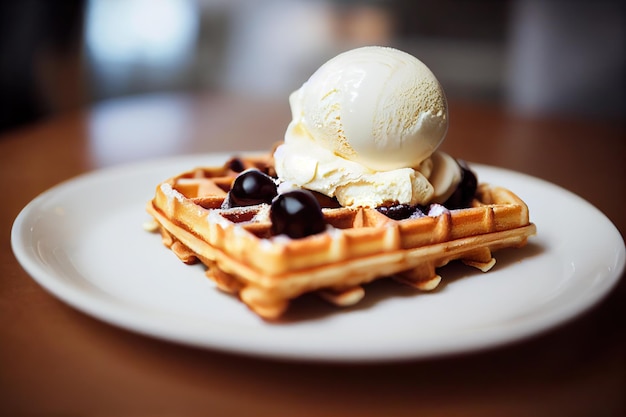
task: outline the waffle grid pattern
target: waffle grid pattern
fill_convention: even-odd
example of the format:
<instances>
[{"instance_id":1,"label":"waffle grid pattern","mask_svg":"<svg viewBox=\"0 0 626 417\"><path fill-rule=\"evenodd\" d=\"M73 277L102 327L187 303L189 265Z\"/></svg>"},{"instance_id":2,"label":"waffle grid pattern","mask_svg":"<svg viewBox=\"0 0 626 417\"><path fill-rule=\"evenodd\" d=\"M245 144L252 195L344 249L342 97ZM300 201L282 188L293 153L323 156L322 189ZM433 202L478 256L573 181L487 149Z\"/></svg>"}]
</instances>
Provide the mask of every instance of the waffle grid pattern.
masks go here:
<instances>
[{"instance_id":1,"label":"waffle grid pattern","mask_svg":"<svg viewBox=\"0 0 626 417\"><path fill-rule=\"evenodd\" d=\"M157 223L165 244L185 263L200 261L208 267L207 274L223 290L236 294L255 312L266 319L277 319L287 308L290 300L308 292L317 291L328 301L341 306L355 304L365 295L362 285L375 279L389 276L422 290L430 290L436 287L441 279L434 270L456 259L487 272L495 262L491 255L492 251L507 247L522 247L536 230L530 221L526 204L508 189L480 184L473 207L459 210L443 210L439 215L395 221L373 209L326 208L322 210L329 226L326 232L300 239L292 239L282 236L270 236L269 205L222 209L221 205L234 179L242 168L255 167L272 175L272 157L237 158L237 170L233 170L233 162L229 161L221 167L198 168L170 178L157 186L155 196L146 207Z\"/></svg>"}]
</instances>

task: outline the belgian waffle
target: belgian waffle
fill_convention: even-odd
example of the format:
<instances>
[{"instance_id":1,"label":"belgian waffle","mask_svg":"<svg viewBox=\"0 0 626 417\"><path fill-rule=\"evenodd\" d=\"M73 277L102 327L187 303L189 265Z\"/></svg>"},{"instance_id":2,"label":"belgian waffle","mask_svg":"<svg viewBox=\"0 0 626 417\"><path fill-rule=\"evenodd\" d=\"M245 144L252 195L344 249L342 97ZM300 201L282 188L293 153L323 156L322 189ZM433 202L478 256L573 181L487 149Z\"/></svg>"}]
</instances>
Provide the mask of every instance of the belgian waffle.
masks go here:
<instances>
[{"instance_id":1,"label":"belgian waffle","mask_svg":"<svg viewBox=\"0 0 626 417\"><path fill-rule=\"evenodd\" d=\"M530 223L527 205L512 192L504 188L480 184L471 207L457 210L442 210L438 213L415 219L393 220L374 209L322 208L328 226L325 232L299 239L271 235L268 204L224 209L222 204L234 179L242 169L254 167L272 175L273 167L271 155L236 159L218 167L203 167L179 174L159 184L154 197L146 206L155 221L153 230L160 230L163 242L187 265L201 261L207 268L207 274L221 290L237 295L255 313L268 320L277 319L284 313L292 299L309 292L317 292L325 299L339 306L356 304L364 295L363 285L378 278L389 277L422 290L433 290L442 279L435 270L453 260L458 260L486 272L496 263L491 251L509 247L522 247L536 230L534 224Z\"/></svg>"}]
</instances>

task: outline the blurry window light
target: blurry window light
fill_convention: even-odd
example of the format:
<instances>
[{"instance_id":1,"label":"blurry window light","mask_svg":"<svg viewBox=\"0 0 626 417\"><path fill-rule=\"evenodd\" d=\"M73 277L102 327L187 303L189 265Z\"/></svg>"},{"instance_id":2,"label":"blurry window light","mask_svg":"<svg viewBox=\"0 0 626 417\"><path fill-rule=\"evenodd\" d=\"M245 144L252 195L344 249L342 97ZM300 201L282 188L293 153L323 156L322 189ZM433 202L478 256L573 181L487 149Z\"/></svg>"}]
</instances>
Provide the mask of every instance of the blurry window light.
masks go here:
<instances>
[{"instance_id":1,"label":"blurry window light","mask_svg":"<svg viewBox=\"0 0 626 417\"><path fill-rule=\"evenodd\" d=\"M86 46L90 58L98 64L129 64L138 63L159 67L174 67L190 56L199 30L199 21L195 2L187 0L89 0L86 19Z\"/></svg>"}]
</instances>

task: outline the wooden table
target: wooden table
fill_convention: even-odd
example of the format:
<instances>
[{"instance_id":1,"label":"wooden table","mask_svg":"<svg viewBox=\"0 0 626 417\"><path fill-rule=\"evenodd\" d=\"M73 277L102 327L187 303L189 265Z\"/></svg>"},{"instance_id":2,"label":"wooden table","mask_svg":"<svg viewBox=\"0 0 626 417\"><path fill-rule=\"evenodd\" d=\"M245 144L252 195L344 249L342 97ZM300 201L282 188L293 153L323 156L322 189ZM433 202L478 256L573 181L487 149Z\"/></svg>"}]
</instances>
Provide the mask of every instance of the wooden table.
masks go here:
<instances>
[{"instance_id":1,"label":"wooden table","mask_svg":"<svg viewBox=\"0 0 626 417\"><path fill-rule=\"evenodd\" d=\"M626 289L624 279L600 305L578 318L544 334L516 344L481 352L431 360L379 365L330 365L263 360L177 345L141 336L103 323L73 309L46 293L24 272L12 254L9 236L11 225L21 208L39 193L61 181L89 170L138 160L184 153L267 149L280 138L290 117L287 102L273 103L222 96L197 97L158 95L108 101L91 109L65 115L0 136L0 229L2 233L0 256L0 415L30 414L45 415L136 415L208 413L218 415L368 416L372 415L527 416L623 416L625 387L624 365L626 341L621 321ZM450 104L451 126L443 150L471 161L500 166L541 177L573 191L597 206L626 234L625 134L623 124L579 119L532 119L516 117L499 108L454 102Z\"/></svg>"}]
</instances>

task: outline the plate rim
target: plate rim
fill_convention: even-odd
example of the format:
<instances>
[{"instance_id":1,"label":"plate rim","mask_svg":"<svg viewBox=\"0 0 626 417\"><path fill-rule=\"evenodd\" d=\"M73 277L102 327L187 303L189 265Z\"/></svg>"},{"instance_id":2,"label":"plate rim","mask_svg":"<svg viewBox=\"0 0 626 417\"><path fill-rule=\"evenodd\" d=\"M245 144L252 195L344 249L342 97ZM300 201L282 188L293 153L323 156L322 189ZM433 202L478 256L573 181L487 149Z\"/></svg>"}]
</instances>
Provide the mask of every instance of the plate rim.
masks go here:
<instances>
[{"instance_id":1,"label":"plate rim","mask_svg":"<svg viewBox=\"0 0 626 417\"><path fill-rule=\"evenodd\" d=\"M43 202L66 189L99 178L106 178L111 175L123 175L134 171L146 176L145 170L156 169L162 165L184 164L206 160L210 163L237 155L259 154L263 152L217 152L211 153L182 155L145 160L111 166L86 172L60 182L36 196L20 210L11 227L11 247L14 255L20 265L35 282L56 298L77 310L99 320L135 333L180 344L256 357L262 357L286 360L326 362L391 362L403 360L432 358L493 348L522 340L541 333L572 320L599 303L614 289L624 273L625 262L624 240L615 226L607 216L589 202L571 191L543 179L501 167L469 162L477 170L492 170L499 174L516 176L525 181L532 181L543 186L555 187L593 210L607 222L615 236L621 240L621 246L616 253L618 265L606 278L604 284L593 294L582 298L582 303L569 303L567 307L559 310L560 314L554 314L540 326L533 322L525 323L525 328L519 328L513 337L495 337L485 340L485 333L476 338L464 338L462 346L445 349L414 351L410 349L398 349L391 354L372 350L355 352L344 350L332 352L328 349L293 352L283 346L279 348L263 345L248 346L239 344L242 340L230 338L227 344L223 339L207 343L207 339L202 337L192 337L184 332L168 330L164 332L159 326L146 326L146 321L127 315L133 310L123 311L110 308L115 304L107 303L98 297L88 296L86 301L84 292L55 277L53 272L45 268L34 256L34 249L23 240L27 217Z\"/></svg>"}]
</instances>

